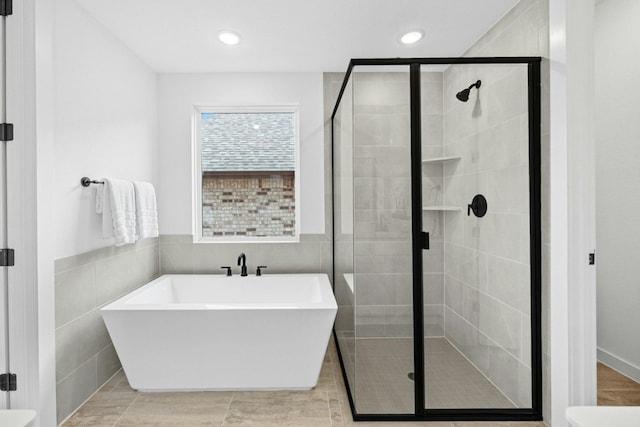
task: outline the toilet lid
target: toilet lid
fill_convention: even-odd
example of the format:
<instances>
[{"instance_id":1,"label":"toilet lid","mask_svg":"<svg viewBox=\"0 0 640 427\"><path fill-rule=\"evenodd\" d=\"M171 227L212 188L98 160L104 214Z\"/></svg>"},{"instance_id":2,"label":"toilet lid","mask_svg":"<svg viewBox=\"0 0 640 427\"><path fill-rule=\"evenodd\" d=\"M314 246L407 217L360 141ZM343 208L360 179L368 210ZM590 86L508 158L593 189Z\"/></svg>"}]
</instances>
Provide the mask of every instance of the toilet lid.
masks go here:
<instances>
[{"instance_id":1,"label":"toilet lid","mask_svg":"<svg viewBox=\"0 0 640 427\"><path fill-rule=\"evenodd\" d=\"M617 406L582 406L578 407L569 407L566 412L567 419L572 427L636 427L640 426L640 406L625 407Z\"/></svg>"}]
</instances>

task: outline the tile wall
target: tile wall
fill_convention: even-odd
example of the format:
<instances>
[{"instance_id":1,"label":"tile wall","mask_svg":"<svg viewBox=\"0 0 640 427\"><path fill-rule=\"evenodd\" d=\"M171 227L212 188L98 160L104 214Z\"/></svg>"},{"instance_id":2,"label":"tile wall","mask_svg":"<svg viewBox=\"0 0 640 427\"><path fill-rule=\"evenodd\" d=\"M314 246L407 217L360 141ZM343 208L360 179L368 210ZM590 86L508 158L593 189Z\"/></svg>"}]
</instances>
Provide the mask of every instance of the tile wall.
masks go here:
<instances>
[{"instance_id":1,"label":"tile wall","mask_svg":"<svg viewBox=\"0 0 640 427\"><path fill-rule=\"evenodd\" d=\"M425 210L423 214L423 230L429 233L430 241L430 249L423 252L423 288L424 310L424 331L425 337L439 337L444 336L444 225L445 213ZM421 119L422 159L442 157L444 153L443 142L443 72L430 72L428 67L422 67L421 78ZM444 202L444 196L443 163L422 163L422 206L441 206Z\"/></svg>"},{"instance_id":2,"label":"tile wall","mask_svg":"<svg viewBox=\"0 0 640 427\"><path fill-rule=\"evenodd\" d=\"M412 336L411 216L409 96L409 83L408 66L397 72L360 72L357 68L352 76L353 82L353 159L354 235L355 308L356 338Z\"/></svg>"},{"instance_id":3,"label":"tile wall","mask_svg":"<svg viewBox=\"0 0 640 427\"><path fill-rule=\"evenodd\" d=\"M160 235L160 258L161 274L195 274L211 273L218 274L225 271L219 267L231 265L234 274L239 274L240 268L236 266L239 253L246 253L246 262L249 274L254 274L258 265L267 265L266 273L327 273L331 278L332 270L332 247L330 236L305 234L300 236L300 242L262 243L194 244L192 235Z\"/></svg>"},{"instance_id":4,"label":"tile wall","mask_svg":"<svg viewBox=\"0 0 640 427\"><path fill-rule=\"evenodd\" d=\"M411 228L410 129L408 68L397 72L353 73L353 112L354 235L354 269L357 275L355 297L356 301L355 318L357 337L409 337L413 336ZM425 269L425 336L443 336L442 226L440 230L432 229L432 249L424 260L429 268ZM425 122L424 151L442 153L442 72L422 73L422 108ZM429 188L442 188L442 170L435 169L424 175ZM430 225L438 218L425 216L426 223ZM442 197L435 191L434 197ZM431 192L425 188L425 195Z\"/></svg>"},{"instance_id":5,"label":"tile wall","mask_svg":"<svg viewBox=\"0 0 640 427\"><path fill-rule=\"evenodd\" d=\"M78 255L55 260L56 365L57 419L61 422L88 398L120 368L120 363L100 314L100 308L159 276L160 270L159 259L159 242L157 238L143 240L133 245L103 248Z\"/></svg>"},{"instance_id":6,"label":"tile wall","mask_svg":"<svg viewBox=\"0 0 640 427\"><path fill-rule=\"evenodd\" d=\"M444 223L447 235L445 265L449 265L445 287L452 301L462 296L462 304L445 307L445 324L454 328L446 335L463 348L463 352L492 379L516 405L530 406L530 366L528 298L522 298L529 273L528 256L528 222L525 192L517 190L527 186L522 160L526 158L525 143L516 144L523 150L509 149L509 143L515 145L515 140L505 135L519 132L521 142L526 136L527 124L522 115L525 109L526 72L508 67L487 73L480 69L467 68L467 74L452 67L445 74L445 153L467 153L457 166L452 164L445 175L451 178L445 189L451 187L451 198L459 198L462 183L481 190L491 189L486 195L490 207L495 206L499 215L487 215L484 228L470 221L467 226L454 225L457 221L453 216ZM548 0L522 0L462 56L542 56L542 230L543 414L546 420L550 417L548 308L549 216L549 134L548 63L545 59L549 53ZM471 116L471 120L464 120L464 106L454 98L456 92L478 79L482 79L479 108L472 104L475 100L473 93L465 106L473 108L465 113ZM487 152L487 158L473 158L479 152L473 145L473 140ZM500 239L493 236L499 229L507 239ZM462 262L452 262L456 255ZM447 128L447 120L453 125Z\"/></svg>"},{"instance_id":7,"label":"tile wall","mask_svg":"<svg viewBox=\"0 0 640 427\"><path fill-rule=\"evenodd\" d=\"M460 160L447 162L444 166L444 205L463 207L462 211L445 213L444 265L445 297L445 336L518 407L531 407L530 332L529 194L527 88L527 65L471 66L450 66L445 73L444 155L461 156ZM488 210L485 217L468 216L466 207L477 193L487 198ZM482 80L481 88L472 92L468 102L462 103L454 95L478 79Z\"/></svg>"},{"instance_id":8,"label":"tile wall","mask_svg":"<svg viewBox=\"0 0 640 427\"><path fill-rule=\"evenodd\" d=\"M543 419L551 420L550 352L550 333L549 296L550 276L549 272L550 250L550 175L549 169L550 155L549 66L549 0L522 0L489 31L478 40L463 56L475 57L484 56L542 56L541 78L542 124L541 154L542 240L542 345Z\"/></svg>"}]
</instances>

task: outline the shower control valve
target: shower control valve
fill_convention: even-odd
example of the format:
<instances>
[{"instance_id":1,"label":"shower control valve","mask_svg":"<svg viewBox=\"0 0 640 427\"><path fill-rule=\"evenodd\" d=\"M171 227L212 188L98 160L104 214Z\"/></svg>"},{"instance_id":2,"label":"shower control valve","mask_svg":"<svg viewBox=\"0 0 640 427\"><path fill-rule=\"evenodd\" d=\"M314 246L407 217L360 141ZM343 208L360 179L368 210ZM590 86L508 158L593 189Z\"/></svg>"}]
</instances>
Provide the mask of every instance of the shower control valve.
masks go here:
<instances>
[{"instance_id":1,"label":"shower control valve","mask_svg":"<svg viewBox=\"0 0 640 427\"><path fill-rule=\"evenodd\" d=\"M479 194L473 198L472 202L468 206L468 210L467 215L470 216L472 210L476 217L482 217L486 214L487 210L487 203L486 199L483 195Z\"/></svg>"}]
</instances>

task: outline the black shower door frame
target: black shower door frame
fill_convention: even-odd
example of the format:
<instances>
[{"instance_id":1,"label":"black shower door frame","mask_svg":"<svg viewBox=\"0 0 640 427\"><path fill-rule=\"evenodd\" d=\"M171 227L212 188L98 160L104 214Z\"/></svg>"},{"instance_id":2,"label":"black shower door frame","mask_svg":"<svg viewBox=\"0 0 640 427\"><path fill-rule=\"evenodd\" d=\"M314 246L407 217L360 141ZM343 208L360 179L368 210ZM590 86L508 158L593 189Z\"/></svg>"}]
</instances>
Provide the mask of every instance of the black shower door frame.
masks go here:
<instances>
[{"instance_id":1,"label":"black shower door frame","mask_svg":"<svg viewBox=\"0 0 640 427\"><path fill-rule=\"evenodd\" d=\"M333 122L354 67L361 66L409 66L410 78L410 93L412 232L413 317L414 365L414 394L415 410L413 414L361 414L357 413L336 333L334 327L334 337L354 421L542 421L542 371L541 278L541 183L540 160L541 134L541 57L470 57L465 58L403 58L381 59L351 59L332 114L332 195L335 187L333 172ZM423 253L425 247L422 219L421 95L420 86L421 65L451 65L455 64L526 64L528 68L528 124L529 156L529 189L531 292L531 340L532 408L483 408L427 409L425 402L424 338ZM335 224L333 234L334 279L335 275Z\"/></svg>"}]
</instances>

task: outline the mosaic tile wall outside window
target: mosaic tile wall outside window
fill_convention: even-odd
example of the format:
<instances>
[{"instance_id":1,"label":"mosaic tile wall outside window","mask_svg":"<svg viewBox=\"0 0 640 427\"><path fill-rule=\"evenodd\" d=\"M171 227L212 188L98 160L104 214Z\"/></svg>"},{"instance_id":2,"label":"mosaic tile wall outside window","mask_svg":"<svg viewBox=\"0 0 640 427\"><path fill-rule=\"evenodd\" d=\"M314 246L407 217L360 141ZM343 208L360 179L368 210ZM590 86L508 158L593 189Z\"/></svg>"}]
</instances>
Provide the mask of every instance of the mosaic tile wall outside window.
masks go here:
<instances>
[{"instance_id":1,"label":"mosaic tile wall outside window","mask_svg":"<svg viewBox=\"0 0 640 427\"><path fill-rule=\"evenodd\" d=\"M201 200L202 204L201 227L203 238L230 237L292 237L296 236L295 175L295 157L296 119L294 113L284 112L214 113L201 113L200 124Z\"/></svg>"}]
</instances>

